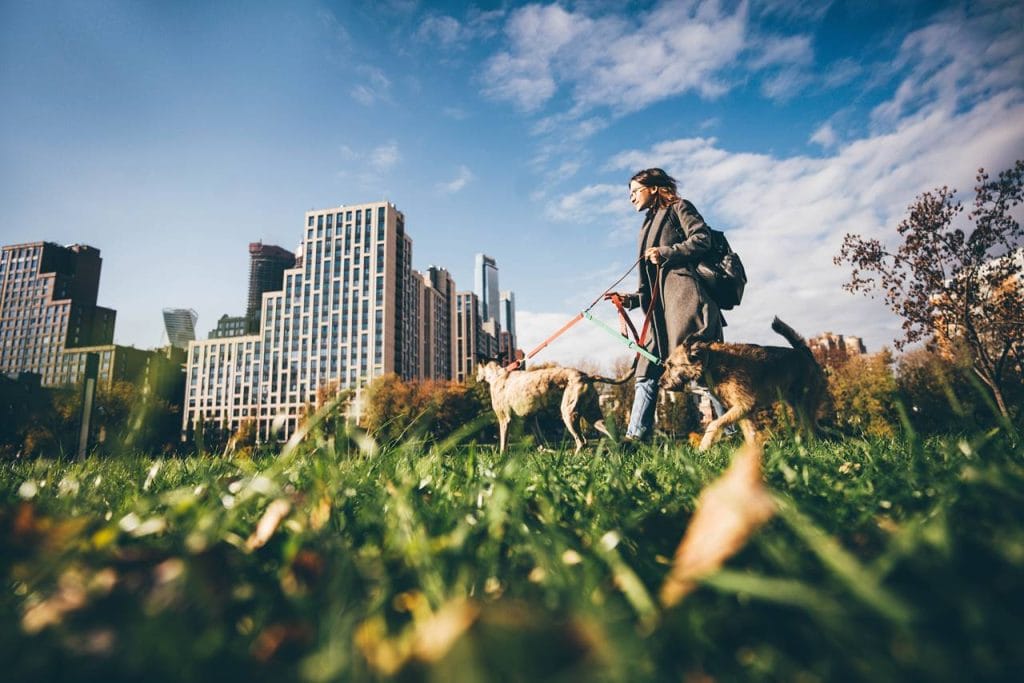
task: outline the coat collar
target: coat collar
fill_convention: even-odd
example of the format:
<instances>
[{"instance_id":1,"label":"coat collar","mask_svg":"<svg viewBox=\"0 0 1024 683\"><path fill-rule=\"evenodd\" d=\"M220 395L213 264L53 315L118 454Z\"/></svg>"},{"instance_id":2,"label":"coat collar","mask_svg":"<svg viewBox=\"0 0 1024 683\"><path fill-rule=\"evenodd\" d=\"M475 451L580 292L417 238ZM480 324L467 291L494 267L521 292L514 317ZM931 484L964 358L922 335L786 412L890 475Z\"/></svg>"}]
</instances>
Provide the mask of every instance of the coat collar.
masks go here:
<instances>
[{"instance_id":1,"label":"coat collar","mask_svg":"<svg viewBox=\"0 0 1024 683\"><path fill-rule=\"evenodd\" d=\"M640 232L638 244L639 251L638 255L642 256L645 250L659 240L661 229L666 218L669 207L663 207L658 209L648 211L644 223Z\"/></svg>"}]
</instances>

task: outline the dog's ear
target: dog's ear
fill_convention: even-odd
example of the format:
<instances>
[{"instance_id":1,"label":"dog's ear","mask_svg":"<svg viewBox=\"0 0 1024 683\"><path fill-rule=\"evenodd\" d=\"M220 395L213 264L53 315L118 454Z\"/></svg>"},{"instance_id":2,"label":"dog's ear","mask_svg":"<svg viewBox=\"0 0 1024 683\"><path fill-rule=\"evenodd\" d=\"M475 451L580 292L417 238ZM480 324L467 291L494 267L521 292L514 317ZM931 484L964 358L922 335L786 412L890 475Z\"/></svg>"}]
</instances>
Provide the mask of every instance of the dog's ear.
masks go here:
<instances>
[{"instance_id":1,"label":"dog's ear","mask_svg":"<svg viewBox=\"0 0 1024 683\"><path fill-rule=\"evenodd\" d=\"M688 358L691 363L703 363L706 359L709 347L709 343L704 341L696 341L689 346L688 353Z\"/></svg>"}]
</instances>

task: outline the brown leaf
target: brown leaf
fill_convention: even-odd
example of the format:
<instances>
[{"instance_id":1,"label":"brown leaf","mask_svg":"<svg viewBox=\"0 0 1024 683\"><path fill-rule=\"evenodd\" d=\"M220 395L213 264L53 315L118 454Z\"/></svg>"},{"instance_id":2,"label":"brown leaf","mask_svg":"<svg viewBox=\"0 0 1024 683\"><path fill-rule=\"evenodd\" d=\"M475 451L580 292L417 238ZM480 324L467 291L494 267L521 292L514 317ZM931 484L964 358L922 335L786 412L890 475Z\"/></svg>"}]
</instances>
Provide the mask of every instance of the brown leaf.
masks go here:
<instances>
[{"instance_id":1,"label":"brown leaf","mask_svg":"<svg viewBox=\"0 0 1024 683\"><path fill-rule=\"evenodd\" d=\"M748 444L742 447L734 456L731 465L721 477L705 488L698 499L696 511L676 552L672 568L661 589L660 599L663 606L670 607L677 604L696 587L696 580L719 569L726 560L742 548L753 533L772 517L775 511L775 506L762 481L761 469L762 449Z\"/></svg>"},{"instance_id":2,"label":"brown leaf","mask_svg":"<svg viewBox=\"0 0 1024 683\"><path fill-rule=\"evenodd\" d=\"M262 547L272 536L280 523L291 510L291 503L284 499L275 499L267 508L257 525L256 529L246 542L246 546L250 551Z\"/></svg>"},{"instance_id":3,"label":"brown leaf","mask_svg":"<svg viewBox=\"0 0 1024 683\"><path fill-rule=\"evenodd\" d=\"M479 616L479 607L474 603L463 600L454 600L445 605L428 619L417 623L412 651L414 656L425 662L437 662L445 656L452 646L469 628Z\"/></svg>"},{"instance_id":4,"label":"brown leaf","mask_svg":"<svg viewBox=\"0 0 1024 683\"><path fill-rule=\"evenodd\" d=\"M289 645L300 646L306 645L313 639L313 630L308 624L301 622L274 623L264 628L253 642L250 649L253 658L262 663L268 662L284 647Z\"/></svg>"}]
</instances>

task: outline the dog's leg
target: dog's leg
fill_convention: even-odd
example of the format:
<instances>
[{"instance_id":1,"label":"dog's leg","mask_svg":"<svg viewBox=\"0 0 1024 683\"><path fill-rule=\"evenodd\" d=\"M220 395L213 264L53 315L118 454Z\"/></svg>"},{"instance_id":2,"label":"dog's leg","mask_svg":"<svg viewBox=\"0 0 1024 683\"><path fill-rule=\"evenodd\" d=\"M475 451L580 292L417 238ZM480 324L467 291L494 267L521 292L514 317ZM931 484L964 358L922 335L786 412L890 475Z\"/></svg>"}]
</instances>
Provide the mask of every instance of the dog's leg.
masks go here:
<instances>
[{"instance_id":1,"label":"dog's leg","mask_svg":"<svg viewBox=\"0 0 1024 683\"><path fill-rule=\"evenodd\" d=\"M508 428L511 420L511 416L505 416L503 417L499 416L498 424L499 430L499 452L503 453L506 451L508 435Z\"/></svg>"},{"instance_id":2,"label":"dog's leg","mask_svg":"<svg viewBox=\"0 0 1024 683\"><path fill-rule=\"evenodd\" d=\"M752 419L746 417L738 421L743 432L746 443L752 446L759 446L756 427Z\"/></svg>"},{"instance_id":3,"label":"dog's leg","mask_svg":"<svg viewBox=\"0 0 1024 683\"><path fill-rule=\"evenodd\" d=\"M717 441L723 428L727 425L731 424L741 419L746 412L740 406L735 406L730 408L723 414L711 422L708 426L698 448L699 451L706 451Z\"/></svg>"},{"instance_id":4,"label":"dog's leg","mask_svg":"<svg viewBox=\"0 0 1024 683\"><path fill-rule=\"evenodd\" d=\"M564 423L571 436L573 437L576 445L575 453L579 453L585 445L586 441L582 434L582 430L579 422L580 418L577 407L579 392L568 386L563 396L561 407L561 415Z\"/></svg>"}]
</instances>

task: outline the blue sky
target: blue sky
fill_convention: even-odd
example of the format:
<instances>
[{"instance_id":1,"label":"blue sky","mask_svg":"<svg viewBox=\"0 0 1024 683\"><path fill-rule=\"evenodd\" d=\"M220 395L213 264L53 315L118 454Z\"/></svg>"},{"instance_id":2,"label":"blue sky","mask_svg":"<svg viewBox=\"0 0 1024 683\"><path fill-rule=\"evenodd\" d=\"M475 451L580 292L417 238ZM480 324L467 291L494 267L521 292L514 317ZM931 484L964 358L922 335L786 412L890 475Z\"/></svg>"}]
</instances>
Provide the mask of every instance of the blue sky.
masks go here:
<instances>
[{"instance_id":1,"label":"blue sky","mask_svg":"<svg viewBox=\"0 0 1024 683\"><path fill-rule=\"evenodd\" d=\"M681 190L744 258L751 278L744 304L728 316L727 340L775 343L769 321L777 314L807 336L826 331L863 336L872 352L898 336L899 324L879 303L841 290L847 272L831 263L846 231L889 239L917 194L943 184L969 191L978 166L997 172L1024 155L1024 7L1018 2L718 2L436 3L399 0L376 2L0 2L0 243L45 240L96 245L105 257L99 303L118 309L116 342L148 347L162 343L161 307L195 307L203 335L221 314L243 312L247 285L247 243L256 240L296 248L305 210L388 198L405 213L416 268L448 267L460 289L471 289L473 254L485 251L499 262L501 288L516 291L520 344L528 350L592 300L633 263L639 217L628 204L627 179L638 169L659 164L680 180ZM608 363L627 354L595 327L580 325L542 355L547 361Z\"/></svg>"}]
</instances>

